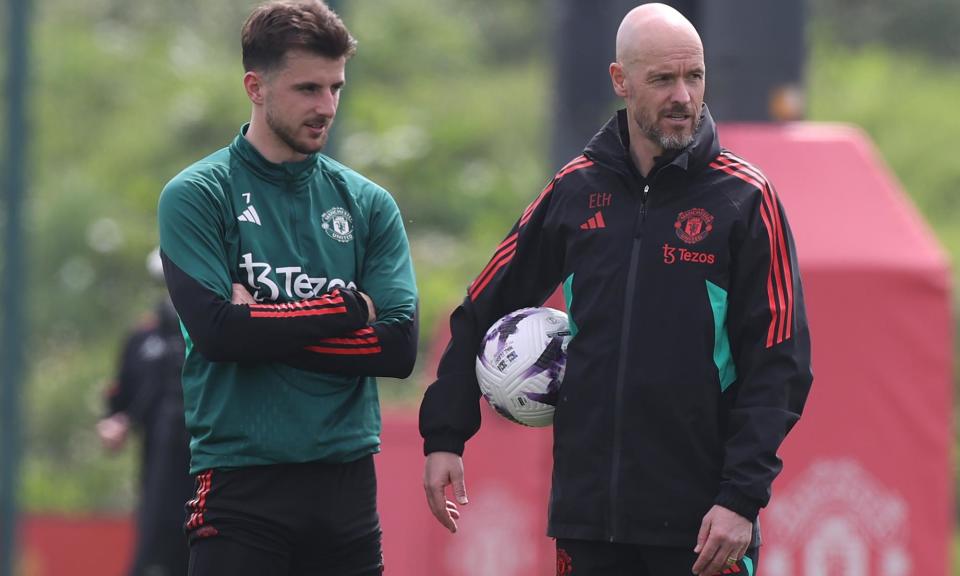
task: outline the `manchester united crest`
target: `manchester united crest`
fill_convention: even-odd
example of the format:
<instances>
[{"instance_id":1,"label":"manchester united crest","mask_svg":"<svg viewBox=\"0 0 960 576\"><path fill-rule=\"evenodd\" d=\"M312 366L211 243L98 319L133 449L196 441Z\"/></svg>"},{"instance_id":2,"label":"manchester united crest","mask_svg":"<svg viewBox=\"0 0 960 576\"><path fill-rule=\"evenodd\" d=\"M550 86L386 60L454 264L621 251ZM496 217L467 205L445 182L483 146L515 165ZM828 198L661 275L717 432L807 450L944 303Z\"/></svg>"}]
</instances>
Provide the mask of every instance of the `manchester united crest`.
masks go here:
<instances>
[{"instance_id":1,"label":"manchester united crest","mask_svg":"<svg viewBox=\"0 0 960 576\"><path fill-rule=\"evenodd\" d=\"M683 241L688 244L694 244L699 242L706 238L713 229L712 225L714 217L705 210L701 208L693 208L679 214L674 225L677 236Z\"/></svg>"},{"instance_id":2,"label":"manchester united crest","mask_svg":"<svg viewBox=\"0 0 960 576\"><path fill-rule=\"evenodd\" d=\"M347 243L353 239L353 227L351 214L343 208L339 207L335 207L323 213L321 228L325 231L327 235L336 240L343 243Z\"/></svg>"}]
</instances>

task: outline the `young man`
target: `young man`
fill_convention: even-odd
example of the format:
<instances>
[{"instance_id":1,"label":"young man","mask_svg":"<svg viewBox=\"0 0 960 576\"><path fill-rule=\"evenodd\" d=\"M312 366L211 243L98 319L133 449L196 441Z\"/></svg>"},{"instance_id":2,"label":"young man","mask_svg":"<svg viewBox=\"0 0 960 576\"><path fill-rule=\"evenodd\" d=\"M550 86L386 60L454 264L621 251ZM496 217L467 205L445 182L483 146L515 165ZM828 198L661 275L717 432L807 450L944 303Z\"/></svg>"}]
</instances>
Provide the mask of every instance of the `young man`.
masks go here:
<instances>
[{"instance_id":1,"label":"young man","mask_svg":"<svg viewBox=\"0 0 960 576\"><path fill-rule=\"evenodd\" d=\"M406 377L411 371L417 351L417 297L409 249L398 208L387 191L322 154L345 81L345 64L355 50L355 42L339 18L320 0L266 3L253 11L242 29L244 87L252 105L252 117L229 146L187 168L166 186L158 203L161 249L168 289L186 331L187 351L183 375L186 422L191 435L191 472L197 475L197 494L187 505L191 574L368 576L383 573L373 454L379 450L380 417L375 376Z\"/></svg>"},{"instance_id":2,"label":"young man","mask_svg":"<svg viewBox=\"0 0 960 576\"><path fill-rule=\"evenodd\" d=\"M626 104L577 157L560 171L525 212L451 318L452 340L421 406L420 426L427 456L424 481L430 510L451 532L467 499L461 457L465 443L480 426L474 358L484 331L505 312L541 303L562 282L575 334L569 344L566 372L555 414L553 479L547 532L557 540L558 576L601 576L754 573L759 543L757 512L768 503L771 483L782 467L776 451L801 413L812 380L808 331L792 235L774 189L759 170L720 146L713 121L704 103L705 71L702 43L692 25L675 10L661 4L643 4L624 18L616 37L616 61L609 66L613 88ZM446 501L444 490L450 484L457 502Z\"/></svg>"}]
</instances>

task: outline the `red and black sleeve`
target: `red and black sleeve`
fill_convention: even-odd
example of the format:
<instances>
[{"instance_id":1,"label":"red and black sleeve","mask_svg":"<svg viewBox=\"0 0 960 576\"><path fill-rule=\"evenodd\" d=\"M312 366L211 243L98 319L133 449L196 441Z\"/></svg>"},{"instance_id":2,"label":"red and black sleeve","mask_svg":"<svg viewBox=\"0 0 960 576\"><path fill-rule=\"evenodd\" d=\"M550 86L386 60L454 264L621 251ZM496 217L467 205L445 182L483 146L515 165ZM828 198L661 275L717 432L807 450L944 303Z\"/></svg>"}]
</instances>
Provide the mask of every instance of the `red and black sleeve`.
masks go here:
<instances>
[{"instance_id":1,"label":"red and black sleeve","mask_svg":"<svg viewBox=\"0 0 960 576\"><path fill-rule=\"evenodd\" d=\"M794 242L786 216L774 188L759 170L732 154L723 153L714 165L756 189L742 209L747 216L732 249L734 260L731 270L728 323L731 347L737 371L737 380L726 393L731 394L721 486L716 503L752 520L769 501L772 482L783 467L777 452L787 434L799 419L812 383L810 336L805 311L802 286Z\"/></svg>"},{"instance_id":2,"label":"red and black sleeve","mask_svg":"<svg viewBox=\"0 0 960 576\"><path fill-rule=\"evenodd\" d=\"M367 305L355 290L339 288L309 300L276 304L235 305L208 289L181 269L163 253L161 254L167 287L174 305L194 345L209 361L241 362L283 361L297 351L322 339L347 333L365 327L368 314Z\"/></svg>"},{"instance_id":3,"label":"red and black sleeve","mask_svg":"<svg viewBox=\"0 0 960 576\"><path fill-rule=\"evenodd\" d=\"M411 374L416 360L418 336L418 313L413 318L390 322L377 322L346 334L317 340L285 360L286 364L309 371L356 376L383 376L397 378L406 378Z\"/></svg>"},{"instance_id":4,"label":"red and black sleeve","mask_svg":"<svg viewBox=\"0 0 960 576\"><path fill-rule=\"evenodd\" d=\"M421 404L419 419L420 432L424 439L424 454L440 451L462 454L465 443L480 428L479 391L475 371L475 359L483 334L502 316L519 308L542 305L560 282L565 253L550 218L552 207L557 204L557 189L563 177L572 172L591 166L593 162L581 155L561 170L533 202L529 204L486 266L470 285L463 303L452 313L450 320L451 340L440 361L436 381L428 387Z\"/></svg>"}]
</instances>

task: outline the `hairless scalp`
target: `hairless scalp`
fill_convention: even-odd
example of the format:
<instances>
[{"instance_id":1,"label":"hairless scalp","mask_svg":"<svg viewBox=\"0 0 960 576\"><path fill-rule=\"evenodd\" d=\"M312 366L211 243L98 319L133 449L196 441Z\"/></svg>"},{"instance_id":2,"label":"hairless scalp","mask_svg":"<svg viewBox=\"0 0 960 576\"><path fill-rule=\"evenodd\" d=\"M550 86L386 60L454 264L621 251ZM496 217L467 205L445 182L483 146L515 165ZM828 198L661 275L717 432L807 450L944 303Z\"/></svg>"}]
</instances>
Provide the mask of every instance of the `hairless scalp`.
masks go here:
<instances>
[{"instance_id":1,"label":"hairless scalp","mask_svg":"<svg viewBox=\"0 0 960 576\"><path fill-rule=\"evenodd\" d=\"M702 54L703 50L701 39L693 25L677 10L664 4L650 3L637 6L625 16L618 30L616 38L616 60L624 65L633 63L651 54L657 54L669 46L686 45L692 50Z\"/></svg>"}]
</instances>

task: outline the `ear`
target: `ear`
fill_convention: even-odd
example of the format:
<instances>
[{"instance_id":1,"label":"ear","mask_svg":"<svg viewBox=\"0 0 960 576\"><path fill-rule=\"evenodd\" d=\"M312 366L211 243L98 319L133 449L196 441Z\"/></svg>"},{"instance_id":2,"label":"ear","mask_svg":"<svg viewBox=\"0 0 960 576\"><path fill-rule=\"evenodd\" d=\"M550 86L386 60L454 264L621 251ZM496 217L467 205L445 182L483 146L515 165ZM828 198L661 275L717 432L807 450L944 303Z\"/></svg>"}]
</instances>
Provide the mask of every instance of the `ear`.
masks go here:
<instances>
[{"instance_id":1,"label":"ear","mask_svg":"<svg viewBox=\"0 0 960 576\"><path fill-rule=\"evenodd\" d=\"M609 72L615 94L621 98L626 97L627 93L625 85L625 75L622 63L614 62L609 65Z\"/></svg>"},{"instance_id":2,"label":"ear","mask_svg":"<svg viewBox=\"0 0 960 576\"><path fill-rule=\"evenodd\" d=\"M255 71L247 71L243 77L243 84L248 97L252 103L258 105L263 104L264 100L264 93L266 85L264 77L259 73Z\"/></svg>"}]
</instances>

